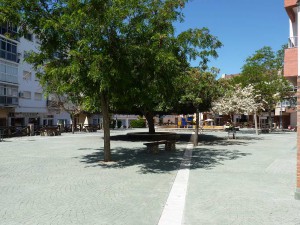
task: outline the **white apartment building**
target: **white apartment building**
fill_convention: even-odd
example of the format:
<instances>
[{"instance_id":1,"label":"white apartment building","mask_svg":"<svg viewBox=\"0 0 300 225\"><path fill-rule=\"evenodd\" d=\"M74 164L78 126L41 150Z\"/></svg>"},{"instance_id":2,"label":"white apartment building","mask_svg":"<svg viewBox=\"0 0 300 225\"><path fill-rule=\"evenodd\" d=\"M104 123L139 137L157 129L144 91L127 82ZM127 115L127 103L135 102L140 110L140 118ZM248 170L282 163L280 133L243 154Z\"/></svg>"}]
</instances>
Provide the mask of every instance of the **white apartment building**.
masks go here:
<instances>
[{"instance_id":1,"label":"white apartment building","mask_svg":"<svg viewBox=\"0 0 300 225\"><path fill-rule=\"evenodd\" d=\"M24 58L29 51L38 51L39 41L32 33L18 39L9 38L7 34L16 34L18 28L8 23L0 26L0 37L1 41L0 56L0 127L9 126L27 126L30 122L38 126L45 125L55 125L62 121L66 124L70 124L70 117L68 113L55 110L48 109L47 104L47 100L43 93L43 89L40 85L36 74L31 65L25 62Z\"/></svg>"}]
</instances>

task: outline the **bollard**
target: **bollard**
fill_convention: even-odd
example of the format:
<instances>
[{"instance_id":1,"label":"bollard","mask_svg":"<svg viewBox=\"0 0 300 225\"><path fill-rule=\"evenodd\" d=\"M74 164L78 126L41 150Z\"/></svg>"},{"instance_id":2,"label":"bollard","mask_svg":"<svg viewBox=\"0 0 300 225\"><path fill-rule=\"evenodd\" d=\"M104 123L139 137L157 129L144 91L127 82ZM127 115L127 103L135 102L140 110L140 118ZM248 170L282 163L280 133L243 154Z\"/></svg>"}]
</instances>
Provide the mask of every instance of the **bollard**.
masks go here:
<instances>
[{"instance_id":1,"label":"bollard","mask_svg":"<svg viewBox=\"0 0 300 225\"><path fill-rule=\"evenodd\" d=\"M30 135L30 136L34 136L34 124L27 124L29 125Z\"/></svg>"}]
</instances>

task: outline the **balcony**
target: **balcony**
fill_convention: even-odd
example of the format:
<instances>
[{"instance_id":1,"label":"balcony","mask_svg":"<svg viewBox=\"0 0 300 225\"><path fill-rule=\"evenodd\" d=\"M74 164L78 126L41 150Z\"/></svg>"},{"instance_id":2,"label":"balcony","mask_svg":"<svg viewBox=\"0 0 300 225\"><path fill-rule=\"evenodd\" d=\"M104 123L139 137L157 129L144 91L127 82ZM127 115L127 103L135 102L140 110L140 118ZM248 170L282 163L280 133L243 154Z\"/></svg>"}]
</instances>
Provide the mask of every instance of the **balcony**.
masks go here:
<instances>
[{"instance_id":1,"label":"balcony","mask_svg":"<svg viewBox=\"0 0 300 225\"><path fill-rule=\"evenodd\" d=\"M18 55L16 53L4 51L5 50L0 50L0 58L10 61L17 63L19 63L20 60L19 59Z\"/></svg>"},{"instance_id":2,"label":"balcony","mask_svg":"<svg viewBox=\"0 0 300 225\"><path fill-rule=\"evenodd\" d=\"M10 97L4 96L0 96L0 105L9 106L17 106L18 104L18 98L16 97Z\"/></svg>"},{"instance_id":3,"label":"balcony","mask_svg":"<svg viewBox=\"0 0 300 225\"><path fill-rule=\"evenodd\" d=\"M289 17L292 22L295 22L296 20L296 16L294 11L293 8L297 6L297 0L285 0L284 2L284 6Z\"/></svg>"},{"instance_id":4,"label":"balcony","mask_svg":"<svg viewBox=\"0 0 300 225\"><path fill-rule=\"evenodd\" d=\"M9 22L8 23L4 23L0 25L0 34L4 36L8 37L14 40L19 41L18 34L17 36L18 32L18 27Z\"/></svg>"},{"instance_id":5,"label":"balcony","mask_svg":"<svg viewBox=\"0 0 300 225\"><path fill-rule=\"evenodd\" d=\"M285 8L290 7L296 7L297 3L297 0L284 0L284 6Z\"/></svg>"},{"instance_id":6,"label":"balcony","mask_svg":"<svg viewBox=\"0 0 300 225\"><path fill-rule=\"evenodd\" d=\"M296 36L292 37L291 36L288 40L288 48L297 48L298 46L298 37Z\"/></svg>"},{"instance_id":7,"label":"balcony","mask_svg":"<svg viewBox=\"0 0 300 225\"><path fill-rule=\"evenodd\" d=\"M11 83L18 84L18 77L16 76L11 75L4 73L0 73L0 82L3 81L1 82L6 82Z\"/></svg>"},{"instance_id":8,"label":"balcony","mask_svg":"<svg viewBox=\"0 0 300 225\"><path fill-rule=\"evenodd\" d=\"M19 58L20 54L17 51L17 47L18 49L17 43L8 39L5 37L0 36L0 41L1 45L0 52L0 58L2 58L6 60L18 63L19 62Z\"/></svg>"},{"instance_id":9,"label":"balcony","mask_svg":"<svg viewBox=\"0 0 300 225\"><path fill-rule=\"evenodd\" d=\"M284 76L288 79L289 79L295 86L297 82L296 82L298 74L298 48L296 47L292 48L285 49L284 62Z\"/></svg>"}]
</instances>

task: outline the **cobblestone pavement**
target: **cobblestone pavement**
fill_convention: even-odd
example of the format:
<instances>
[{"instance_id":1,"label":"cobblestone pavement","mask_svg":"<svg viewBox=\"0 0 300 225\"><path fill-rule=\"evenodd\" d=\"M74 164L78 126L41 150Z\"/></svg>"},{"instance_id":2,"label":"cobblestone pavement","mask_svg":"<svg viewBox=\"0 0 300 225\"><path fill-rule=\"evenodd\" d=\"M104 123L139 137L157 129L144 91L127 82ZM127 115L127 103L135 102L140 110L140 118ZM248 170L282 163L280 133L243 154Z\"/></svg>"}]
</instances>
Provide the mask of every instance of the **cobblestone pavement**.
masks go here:
<instances>
[{"instance_id":1,"label":"cobblestone pavement","mask_svg":"<svg viewBox=\"0 0 300 225\"><path fill-rule=\"evenodd\" d=\"M300 202L294 199L296 176L296 133L276 133L278 134L252 135L238 135L238 140L218 140L214 137L204 145L198 147L193 152L193 156L186 201L184 224L189 225L197 225L201 224L210 225L225 225L229 224L236 225L300 225ZM217 137L225 134L220 133L215 133Z\"/></svg>"},{"instance_id":2,"label":"cobblestone pavement","mask_svg":"<svg viewBox=\"0 0 300 225\"><path fill-rule=\"evenodd\" d=\"M8 139L0 143L0 224L7 225L35 225L60 224L64 225L75 224L89 225L94 224L118 224L122 225L143 224L157 224L180 163L185 145L177 145L179 151L175 153L161 151L159 155L147 154L142 142L112 141L113 157L117 162L107 165L100 162L103 158L102 149L103 142L102 133L91 134L64 134L58 137L27 137ZM125 132L113 133L112 135L117 135Z\"/></svg>"},{"instance_id":3,"label":"cobblestone pavement","mask_svg":"<svg viewBox=\"0 0 300 225\"><path fill-rule=\"evenodd\" d=\"M112 131L112 155L115 162L103 164L103 136L102 132L82 134L66 134L56 137L27 137L7 139L0 143L0 225L46 225L50 224L77 225L115 225L138 225L142 224L157 225L175 178L185 149L189 139L187 134L176 147L178 151L174 153L162 151L157 155L147 154L142 142L128 142L121 137L128 131ZM264 225L282 224L300 225L300 201L294 200L296 156L296 133L270 134L256 136L252 134L238 135L238 140L227 140L225 132L206 132L200 136L201 145L193 150L184 214L184 225L207 224L255 224Z\"/></svg>"}]
</instances>

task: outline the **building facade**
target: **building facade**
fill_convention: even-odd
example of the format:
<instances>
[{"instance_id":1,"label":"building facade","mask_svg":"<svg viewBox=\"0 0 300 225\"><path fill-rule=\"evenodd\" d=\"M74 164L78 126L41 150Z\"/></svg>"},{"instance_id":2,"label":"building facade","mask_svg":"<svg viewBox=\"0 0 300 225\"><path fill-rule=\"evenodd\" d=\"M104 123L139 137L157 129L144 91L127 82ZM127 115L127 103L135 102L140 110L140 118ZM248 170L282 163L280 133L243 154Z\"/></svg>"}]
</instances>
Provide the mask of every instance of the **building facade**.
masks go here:
<instances>
[{"instance_id":1,"label":"building facade","mask_svg":"<svg viewBox=\"0 0 300 225\"><path fill-rule=\"evenodd\" d=\"M0 126L6 126L8 122L8 118L12 116L15 110L19 103L19 98L18 94L19 90L18 74L19 58L17 48L19 40L11 38L11 39L7 38L8 34L12 36L16 34L18 28L7 23L1 26L0 31L0 39L1 43L0 54Z\"/></svg>"},{"instance_id":2,"label":"building facade","mask_svg":"<svg viewBox=\"0 0 300 225\"><path fill-rule=\"evenodd\" d=\"M284 76L290 80L295 86L300 87L300 77L299 79L300 71L300 63L298 43L300 19L300 5L299 7L300 2L297 0L284 0L284 6L286 10L287 14L289 18L289 24L290 30L288 47L285 51L284 64ZM295 195L295 198L300 200L300 126L299 128L300 122L300 89L297 87L297 179Z\"/></svg>"},{"instance_id":3,"label":"building facade","mask_svg":"<svg viewBox=\"0 0 300 225\"><path fill-rule=\"evenodd\" d=\"M38 51L39 41L34 35L29 33L25 36L20 38L16 38L17 27L9 23L0 25L0 39L1 43L0 56L0 127L15 126L26 126L29 124L35 124L36 126L51 125L56 125L60 119L62 120L70 122L70 117L68 113L55 111L48 109L47 104L47 100L44 95L35 72L32 68L32 66L24 61L24 57L31 51Z\"/></svg>"}]
</instances>

